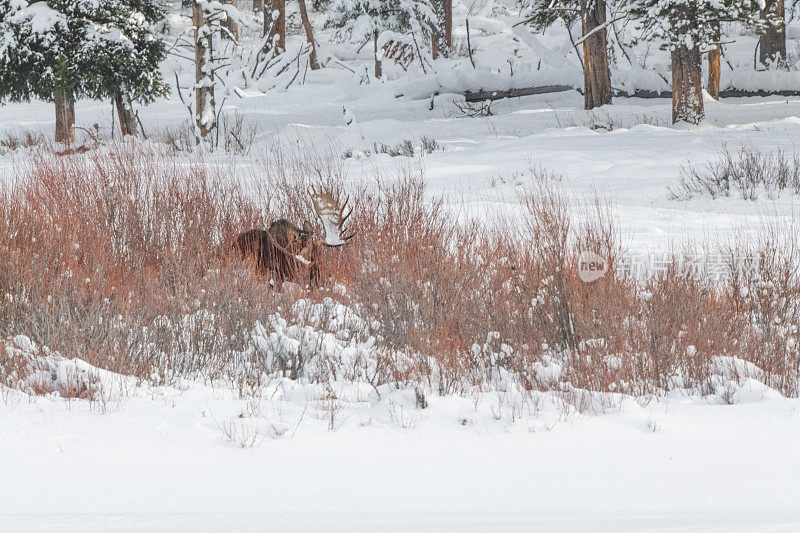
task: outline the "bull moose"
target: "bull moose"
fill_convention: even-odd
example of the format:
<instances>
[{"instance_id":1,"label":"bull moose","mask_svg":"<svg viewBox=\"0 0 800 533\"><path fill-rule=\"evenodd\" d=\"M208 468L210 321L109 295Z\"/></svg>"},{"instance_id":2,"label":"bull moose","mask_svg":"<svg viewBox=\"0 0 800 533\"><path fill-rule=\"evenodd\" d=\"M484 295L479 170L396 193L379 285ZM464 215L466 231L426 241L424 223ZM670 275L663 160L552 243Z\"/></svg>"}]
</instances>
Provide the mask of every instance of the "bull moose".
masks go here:
<instances>
[{"instance_id":1,"label":"bull moose","mask_svg":"<svg viewBox=\"0 0 800 533\"><path fill-rule=\"evenodd\" d=\"M348 243L355 236L353 232L347 233L344 226L352 212L352 208L347 209L349 198L343 203L329 191L322 191L312 187L307 191L311 199L314 212L322 227L321 237L309 221L304 221L302 229L285 219L280 219L271 223L267 230L255 229L239 234L234 244L234 248L242 259L248 259L254 261L257 273L265 276L272 275L277 287L285 280L298 282L306 270L308 273L308 282L313 288L319 284L320 274L318 261L323 246L338 247Z\"/></svg>"}]
</instances>

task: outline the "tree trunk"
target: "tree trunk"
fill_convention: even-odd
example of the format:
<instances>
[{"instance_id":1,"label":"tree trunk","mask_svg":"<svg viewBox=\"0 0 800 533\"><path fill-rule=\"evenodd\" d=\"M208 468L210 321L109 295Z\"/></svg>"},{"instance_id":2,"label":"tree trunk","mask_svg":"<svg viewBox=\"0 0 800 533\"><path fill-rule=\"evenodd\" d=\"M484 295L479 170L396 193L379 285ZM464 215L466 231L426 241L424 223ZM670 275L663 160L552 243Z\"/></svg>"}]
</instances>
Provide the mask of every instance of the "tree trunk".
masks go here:
<instances>
[{"instance_id":1,"label":"tree trunk","mask_svg":"<svg viewBox=\"0 0 800 533\"><path fill-rule=\"evenodd\" d=\"M258 14L263 12L264 4L264 0L253 0L253 12Z\"/></svg>"},{"instance_id":2,"label":"tree trunk","mask_svg":"<svg viewBox=\"0 0 800 533\"><path fill-rule=\"evenodd\" d=\"M672 94L673 104L672 123L685 122L692 124L699 124L704 119L704 111L702 89L702 58L699 48L688 49L685 45L681 45L671 52L672 82Z\"/></svg>"},{"instance_id":3,"label":"tree trunk","mask_svg":"<svg viewBox=\"0 0 800 533\"><path fill-rule=\"evenodd\" d=\"M708 78L707 91L715 100L719 100L721 73L721 44L717 44L713 49L709 51L708 56L709 77Z\"/></svg>"},{"instance_id":4,"label":"tree trunk","mask_svg":"<svg viewBox=\"0 0 800 533\"><path fill-rule=\"evenodd\" d=\"M226 16L226 19L222 22L222 26L227 29L228 33L222 31L222 35L228 38L232 38L233 40L238 41L239 32L238 31L238 22ZM238 0L223 0L223 3L232 5L234 7L238 8Z\"/></svg>"},{"instance_id":5,"label":"tree trunk","mask_svg":"<svg viewBox=\"0 0 800 533\"><path fill-rule=\"evenodd\" d=\"M448 54L448 56L452 46L452 35L453 17L452 0L442 0L444 5L445 19L445 38Z\"/></svg>"},{"instance_id":6,"label":"tree trunk","mask_svg":"<svg viewBox=\"0 0 800 533\"><path fill-rule=\"evenodd\" d=\"M721 73L721 56L722 52L721 37L721 27L718 21L714 25L716 45L708 53L708 66L709 74L707 86L707 91L715 100L719 100Z\"/></svg>"},{"instance_id":7,"label":"tree trunk","mask_svg":"<svg viewBox=\"0 0 800 533\"><path fill-rule=\"evenodd\" d=\"M432 0L432 5L436 18L436 24L432 36L432 55L434 59L441 55L443 57L448 57L452 41L452 0Z\"/></svg>"},{"instance_id":8,"label":"tree trunk","mask_svg":"<svg viewBox=\"0 0 800 533\"><path fill-rule=\"evenodd\" d=\"M195 93L195 116L198 144L215 126L216 119L213 80L213 72L210 72L213 40L211 32L206 31L201 33L200 29L206 27L207 23L203 7L196 1L193 6L194 41L195 51L195 78L196 82Z\"/></svg>"},{"instance_id":9,"label":"tree trunk","mask_svg":"<svg viewBox=\"0 0 800 533\"><path fill-rule=\"evenodd\" d=\"M269 34L271 50L277 48L274 52L275 56L286 49L286 34L285 17L286 13L285 4L285 0L272 0L269 9L266 0L264 6L264 32ZM275 11L279 12L277 18L273 20L272 15Z\"/></svg>"},{"instance_id":10,"label":"tree trunk","mask_svg":"<svg viewBox=\"0 0 800 533\"><path fill-rule=\"evenodd\" d=\"M382 64L378 57L378 44L377 46L378 39L378 34L376 31L373 36L374 52L374 62L375 78L380 80L382 76Z\"/></svg>"},{"instance_id":11,"label":"tree trunk","mask_svg":"<svg viewBox=\"0 0 800 533\"><path fill-rule=\"evenodd\" d=\"M775 22L770 22L764 34L760 37L759 44L759 62L763 65L768 66L772 63L777 65L781 68L787 68L785 61L787 56L786 47L785 22L785 4L784 0L777 0L771 9L766 10L762 15L772 18Z\"/></svg>"},{"instance_id":12,"label":"tree trunk","mask_svg":"<svg viewBox=\"0 0 800 533\"><path fill-rule=\"evenodd\" d=\"M127 135L137 136L138 132L136 118L130 98L123 90L118 90L114 96L114 102L119 120L121 133L123 137Z\"/></svg>"},{"instance_id":13,"label":"tree trunk","mask_svg":"<svg viewBox=\"0 0 800 533\"><path fill-rule=\"evenodd\" d=\"M606 0L581 0L581 18L582 22L584 62L584 87L585 109L590 109L611 103L612 95L607 47L607 32L603 26L606 22Z\"/></svg>"},{"instance_id":14,"label":"tree trunk","mask_svg":"<svg viewBox=\"0 0 800 533\"><path fill-rule=\"evenodd\" d=\"M299 7L302 23L304 27L307 39L307 42L311 44L311 51L309 59L310 66L312 70L316 70L320 68L317 59L316 46L313 34L313 30L307 13L305 0L299 0Z\"/></svg>"},{"instance_id":15,"label":"tree trunk","mask_svg":"<svg viewBox=\"0 0 800 533\"><path fill-rule=\"evenodd\" d=\"M74 103L74 98L71 93L63 90L57 90L54 94L54 100L56 116L55 131L54 140L57 142L69 144L75 142L75 131L73 127L75 118Z\"/></svg>"}]
</instances>

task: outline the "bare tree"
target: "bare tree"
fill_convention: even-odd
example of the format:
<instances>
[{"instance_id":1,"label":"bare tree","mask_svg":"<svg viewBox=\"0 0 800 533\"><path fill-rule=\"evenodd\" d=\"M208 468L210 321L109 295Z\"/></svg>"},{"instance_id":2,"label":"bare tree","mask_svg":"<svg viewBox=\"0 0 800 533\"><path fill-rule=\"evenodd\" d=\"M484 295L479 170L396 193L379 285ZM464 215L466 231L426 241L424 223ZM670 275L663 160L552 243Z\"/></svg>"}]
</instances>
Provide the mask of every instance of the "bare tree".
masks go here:
<instances>
[{"instance_id":1,"label":"bare tree","mask_svg":"<svg viewBox=\"0 0 800 533\"><path fill-rule=\"evenodd\" d=\"M207 15L201 3L196 0L193 4L193 14L195 62L195 107L194 111L198 145L216 125L216 117L212 59L213 55L213 34L208 25Z\"/></svg>"},{"instance_id":2,"label":"bare tree","mask_svg":"<svg viewBox=\"0 0 800 533\"><path fill-rule=\"evenodd\" d=\"M306 35L307 41L311 46L311 50L309 58L310 66L312 70L316 70L320 68L320 66L317 60L316 45L314 38L313 31L307 12L305 0L299 0L299 6L302 22Z\"/></svg>"},{"instance_id":3,"label":"bare tree","mask_svg":"<svg viewBox=\"0 0 800 533\"><path fill-rule=\"evenodd\" d=\"M709 73L708 77L707 90L710 96L717 100L719 99L721 75L721 59L722 51L720 23L716 22L716 43L708 53L708 67Z\"/></svg>"},{"instance_id":4,"label":"bare tree","mask_svg":"<svg viewBox=\"0 0 800 533\"><path fill-rule=\"evenodd\" d=\"M270 46L275 47L281 51L285 51L286 47L286 9L285 0L272 0L270 9L268 9L266 0L264 4L264 33L269 35Z\"/></svg>"}]
</instances>

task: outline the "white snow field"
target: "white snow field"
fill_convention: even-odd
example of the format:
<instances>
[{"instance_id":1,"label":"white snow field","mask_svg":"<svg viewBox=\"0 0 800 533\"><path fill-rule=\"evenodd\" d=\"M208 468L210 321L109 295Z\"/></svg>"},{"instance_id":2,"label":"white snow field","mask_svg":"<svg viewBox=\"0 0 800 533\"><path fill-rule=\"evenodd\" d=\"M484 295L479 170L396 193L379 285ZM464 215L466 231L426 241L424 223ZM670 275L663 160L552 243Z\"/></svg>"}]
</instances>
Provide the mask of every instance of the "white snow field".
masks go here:
<instances>
[{"instance_id":1,"label":"white snow field","mask_svg":"<svg viewBox=\"0 0 800 533\"><path fill-rule=\"evenodd\" d=\"M65 400L57 396L33 397L5 389L0 404L0 528L7 530L105 531L112 530L237 531L241 530L344 531L796 531L800 524L800 495L796 489L800 466L795 446L800 436L800 401L783 397L753 379L721 380L718 394L703 398L679 393L646 401L608 395L586 415L550 393L526 395L517 390L481 393L469 398L430 396L428 409L415 409L414 392L334 381L330 386L337 400L322 385L303 385L280 379L242 397L223 383L207 385L187 381L176 387L149 387L72 360L59 362L57 378L94 374L104 390L99 401ZM18 336L8 346L31 346L31 342Z\"/></svg>"},{"instance_id":2,"label":"white snow field","mask_svg":"<svg viewBox=\"0 0 800 533\"><path fill-rule=\"evenodd\" d=\"M280 378L248 391L222 381L186 380L165 388L91 367L76 354L44 355L20 330L13 339L0 340L16 356L40 358L55 385L77 379L100 388L94 400L65 399L56 392L35 397L0 384L0 531L653 531L800 531L800 402L762 384L759 370L733 358L716 358L713 394L681 389L648 399L609 394L584 399L522 390L510 382L465 396L427 394L428 408L417 409L413 388L340 381L322 385ZM586 113L581 95L573 91L494 101L490 117L464 117L454 104L465 90L582 83L580 68L563 31L536 37L510 28L519 17L491 18L491 1L482 12L471 15L479 70L466 69L467 58L440 63L441 74L400 73L387 64L388 81L361 84L368 54L349 58L330 44L338 61L286 89L260 86L225 92L223 112L240 112L257 133L248 155L205 154L206 163L227 167L233 180L263 169L271 147L309 149L343 158L347 180L367 181L377 169L422 168L431 197L445 196L454 210L468 217L518 209L520 191L535 184L535 168L553 174L552 185L570 199L576 212L599 197L611 203L617 227L629 253L663 253L688 242L716 244L735 237L759 236L768 225L794 230L800 205L793 194L762 191L755 202L737 197L678 201L669 195L686 164L702 167L726 148L734 153L743 147L794 154L800 141L800 97L706 98L707 121L697 127L672 127L668 99L616 98L612 105ZM723 88L799 89L798 71L751 73L754 36L742 36L725 49L737 71L723 70ZM0 105L0 137L24 130L53 134L53 105L34 102ZM138 111L151 142L159 143L165 130L181 128L189 116L176 93ZM632 64L613 71L615 88L664 90L667 55L653 50L648 70ZM107 102L78 101L77 123L110 136L112 111ZM371 153L375 144L421 143L433 138L442 148L420 158ZM0 185L10 183L31 153L24 149L0 152ZM177 74L186 88L194 67L172 58L163 68L168 82ZM355 357L331 330L325 333L337 358ZM480 66L504 62L513 47L516 76ZM456 2L456 36L463 38L464 3ZM795 51L800 25L789 26L790 49ZM369 360L371 346L357 346Z\"/></svg>"}]
</instances>

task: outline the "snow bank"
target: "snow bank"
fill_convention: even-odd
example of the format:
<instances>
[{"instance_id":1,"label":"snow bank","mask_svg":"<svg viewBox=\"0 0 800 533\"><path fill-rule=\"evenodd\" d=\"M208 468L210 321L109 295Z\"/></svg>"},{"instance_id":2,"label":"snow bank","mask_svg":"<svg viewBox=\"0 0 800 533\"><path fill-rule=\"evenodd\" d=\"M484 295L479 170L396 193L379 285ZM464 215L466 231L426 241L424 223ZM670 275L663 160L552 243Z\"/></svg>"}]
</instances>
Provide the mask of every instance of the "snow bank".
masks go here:
<instances>
[{"instance_id":1,"label":"snow bank","mask_svg":"<svg viewBox=\"0 0 800 533\"><path fill-rule=\"evenodd\" d=\"M765 71L758 71L746 69L736 69L738 70L724 72L721 80L722 90L733 89L757 92L755 91L775 92L791 90L798 90L800 87L800 71L769 70Z\"/></svg>"},{"instance_id":2,"label":"snow bank","mask_svg":"<svg viewBox=\"0 0 800 533\"><path fill-rule=\"evenodd\" d=\"M4 377L2 385L31 394L53 397L92 399L102 390L104 380L110 380L112 373L97 368L78 358L67 359L45 348L41 348L25 335L17 335L4 344L5 357L0 357L0 377Z\"/></svg>"}]
</instances>

